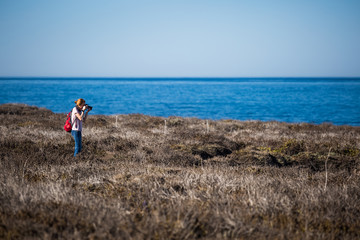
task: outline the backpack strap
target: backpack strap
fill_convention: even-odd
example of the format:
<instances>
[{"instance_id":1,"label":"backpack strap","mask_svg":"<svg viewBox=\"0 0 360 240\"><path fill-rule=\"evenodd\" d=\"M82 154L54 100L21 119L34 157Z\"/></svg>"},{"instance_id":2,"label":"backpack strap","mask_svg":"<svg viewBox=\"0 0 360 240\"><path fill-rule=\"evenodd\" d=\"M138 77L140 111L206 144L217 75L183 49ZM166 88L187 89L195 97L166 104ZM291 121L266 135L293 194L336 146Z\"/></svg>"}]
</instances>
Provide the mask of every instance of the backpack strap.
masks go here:
<instances>
[{"instance_id":1,"label":"backpack strap","mask_svg":"<svg viewBox=\"0 0 360 240\"><path fill-rule=\"evenodd\" d=\"M75 118L73 123L72 118L72 113L73 109L68 113L68 117L70 117L70 122L71 126L73 126L76 120Z\"/></svg>"}]
</instances>

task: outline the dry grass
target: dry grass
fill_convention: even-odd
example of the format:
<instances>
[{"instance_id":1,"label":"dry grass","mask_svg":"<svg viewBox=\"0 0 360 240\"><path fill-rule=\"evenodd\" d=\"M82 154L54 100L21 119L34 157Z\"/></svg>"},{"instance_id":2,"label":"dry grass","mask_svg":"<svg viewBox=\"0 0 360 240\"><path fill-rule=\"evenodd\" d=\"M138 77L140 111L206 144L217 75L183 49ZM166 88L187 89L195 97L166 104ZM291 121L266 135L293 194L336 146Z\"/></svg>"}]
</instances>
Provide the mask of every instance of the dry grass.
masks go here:
<instances>
[{"instance_id":1,"label":"dry grass","mask_svg":"<svg viewBox=\"0 0 360 240\"><path fill-rule=\"evenodd\" d=\"M76 158L72 157L74 144L71 136L62 129L66 114L55 114L48 110L24 105L0 105L0 239L36 238L85 239L242 239L254 238L265 239L351 239L360 238L360 127L321 125L250 121L245 122L229 120L209 121L209 128L204 120L178 117L163 118L140 115L90 116L83 132L84 151Z\"/></svg>"}]
</instances>

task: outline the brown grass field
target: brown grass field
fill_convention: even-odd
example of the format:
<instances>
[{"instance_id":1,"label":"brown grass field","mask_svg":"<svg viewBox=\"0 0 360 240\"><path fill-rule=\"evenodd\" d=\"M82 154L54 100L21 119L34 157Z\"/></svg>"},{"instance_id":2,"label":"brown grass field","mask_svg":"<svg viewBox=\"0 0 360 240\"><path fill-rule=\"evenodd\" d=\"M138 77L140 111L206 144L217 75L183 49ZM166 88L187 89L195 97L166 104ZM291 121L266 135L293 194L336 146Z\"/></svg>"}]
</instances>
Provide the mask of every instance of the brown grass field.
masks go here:
<instances>
[{"instance_id":1,"label":"brown grass field","mask_svg":"<svg viewBox=\"0 0 360 240\"><path fill-rule=\"evenodd\" d=\"M305 123L293 124L274 122L224 120L216 121L175 117L163 118L137 114L112 116L90 115L83 129L83 151L77 158L73 157L74 142L70 134L62 130L67 115L54 113L49 110L20 104L3 104L0 109L0 239L360 239L360 127L310 124Z\"/></svg>"}]
</instances>

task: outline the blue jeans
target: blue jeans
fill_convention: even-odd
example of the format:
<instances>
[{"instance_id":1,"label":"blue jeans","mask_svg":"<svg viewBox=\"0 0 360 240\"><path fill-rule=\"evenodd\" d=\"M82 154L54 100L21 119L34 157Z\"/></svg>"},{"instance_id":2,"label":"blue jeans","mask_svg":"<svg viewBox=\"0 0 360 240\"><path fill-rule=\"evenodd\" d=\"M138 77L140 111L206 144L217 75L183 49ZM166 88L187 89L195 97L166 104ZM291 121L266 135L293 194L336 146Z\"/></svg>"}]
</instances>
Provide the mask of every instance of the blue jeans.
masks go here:
<instances>
[{"instance_id":1,"label":"blue jeans","mask_svg":"<svg viewBox=\"0 0 360 240\"><path fill-rule=\"evenodd\" d=\"M80 152L81 152L82 148L82 138L81 131L73 131L75 130L71 131L71 133L75 141L75 149L74 156Z\"/></svg>"}]
</instances>

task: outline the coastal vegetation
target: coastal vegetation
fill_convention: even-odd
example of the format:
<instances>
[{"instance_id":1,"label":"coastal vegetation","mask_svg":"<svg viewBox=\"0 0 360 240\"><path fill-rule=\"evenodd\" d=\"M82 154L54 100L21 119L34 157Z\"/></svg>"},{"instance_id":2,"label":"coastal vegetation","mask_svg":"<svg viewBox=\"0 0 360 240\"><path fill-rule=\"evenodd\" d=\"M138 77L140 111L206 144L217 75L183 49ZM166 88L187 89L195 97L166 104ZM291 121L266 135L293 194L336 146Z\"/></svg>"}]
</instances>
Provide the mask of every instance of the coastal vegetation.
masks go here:
<instances>
[{"instance_id":1,"label":"coastal vegetation","mask_svg":"<svg viewBox=\"0 0 360 240\"><path fill-rule=\"evenodd\" d=\"M338 126L328 123L319 124L224 120L217 121L176 117L155 117L138 114L109 116L90 115L83 129L83 151L78 157L73 158L74 142L70 134L62 130L67 114L56 114L47 109L19 104L3 104L0 108L0 239L34 238L87 239L309 239L354 239L360 237L360 127L348 126Z\"/></svg>"}]
</instances>

